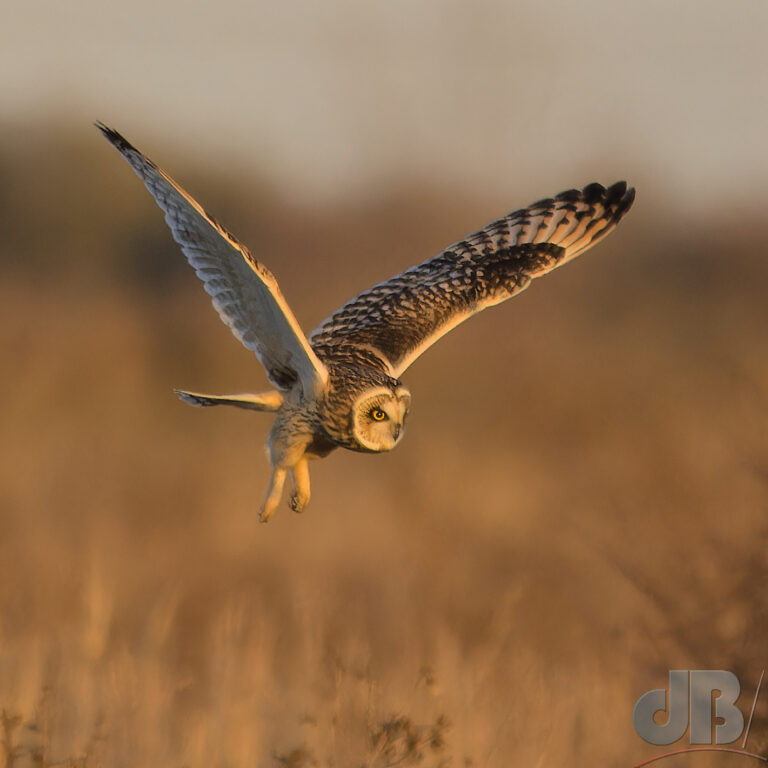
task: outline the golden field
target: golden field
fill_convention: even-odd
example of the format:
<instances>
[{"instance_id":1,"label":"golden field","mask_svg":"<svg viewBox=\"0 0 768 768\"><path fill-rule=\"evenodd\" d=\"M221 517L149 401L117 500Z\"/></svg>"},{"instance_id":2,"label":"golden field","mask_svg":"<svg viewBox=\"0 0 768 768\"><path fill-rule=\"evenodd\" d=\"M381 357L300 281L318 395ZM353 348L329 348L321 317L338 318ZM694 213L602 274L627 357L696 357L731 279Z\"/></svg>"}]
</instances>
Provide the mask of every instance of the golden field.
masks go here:
<instances>
[{"instance_id":1,"label":"golden field","mask_svg":"<svg viewBox=\"0 0 768 768\"><path fill-rule=\"evenodd\" d=\"M482 314L441 341L403 376L415 398L406 441L391 455L368 456L339 451L312 466L313 501L301 517L284 506L266 527L256 521L268 470L263 448L271 417L227 409L193 410L175 400L173 386L208 391L259 391L268 385L259 364L222 326L140 182L92 129L60 133L43 129L10 131L0 153L0 223L3 277L0 287L0 452L0 708L5 766L309 767L631 765L660 753L634 734L631 709L642 692L666 685L667 669L730 669L740 676L747 711L766 656L768 554L768 387L765 216L740 204L696 218L680 214L663 190L639 189L635 208L608 241L511 302ZM510 183L509 198L484 200L408 182L363 200L310 209L276 197L267 178L252 183L151 152L273 270L306 332L354 293L424 258L505 211L556 191L525 180ZM768 700L759 701L748 747L763 754L768 748ZM742 765L744 757L680 757L676 765ZM563 179L563 188L594 180Z\"/></svg>"}]
</instances>

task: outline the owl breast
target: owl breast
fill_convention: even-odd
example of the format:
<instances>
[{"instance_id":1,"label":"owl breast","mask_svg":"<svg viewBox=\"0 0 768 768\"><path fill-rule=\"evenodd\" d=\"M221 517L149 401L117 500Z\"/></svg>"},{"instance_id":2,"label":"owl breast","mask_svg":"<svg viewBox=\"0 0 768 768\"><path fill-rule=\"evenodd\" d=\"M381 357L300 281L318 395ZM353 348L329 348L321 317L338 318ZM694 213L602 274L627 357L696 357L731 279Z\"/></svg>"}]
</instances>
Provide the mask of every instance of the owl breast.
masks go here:
<instances>
[{"instance_id":1,"label":"owl breast","mask_svg":"<svg viewBox=\"0 0 768 768\"><path fill-rule=\"evenodd\" d=\"M323 433L317 432L313 437L306 449L305 454L310 458L323 458L340 446Z\"/></svg>"}]
</instances>

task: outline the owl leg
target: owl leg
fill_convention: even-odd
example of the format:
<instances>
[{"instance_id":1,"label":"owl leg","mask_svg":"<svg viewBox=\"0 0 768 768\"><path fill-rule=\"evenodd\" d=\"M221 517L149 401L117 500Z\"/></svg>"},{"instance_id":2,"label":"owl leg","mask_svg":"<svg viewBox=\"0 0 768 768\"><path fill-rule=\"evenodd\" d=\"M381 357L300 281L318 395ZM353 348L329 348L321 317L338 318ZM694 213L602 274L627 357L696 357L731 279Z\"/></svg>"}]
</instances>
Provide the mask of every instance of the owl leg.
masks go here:
<instances>
[{"instance_id":1,"label":"owl leg","mask_svg":"<svg viewBox=\"0 0 768 768\"><path fill-rule=\"evenodd\" d=\"M273 465L269 484L266 497L262 506L259 518L261 522L266 523L270 518L278 506L282 496L283 488L287 470L285 467Z\"/></svg>"},{"instance_id":2,"label":"owl leg","mask_svg":"<svg viewBox=\"0 0 768 768\"><path fill-rule=\"evenodd\" d=\"M291 469L293 488L290 505L294 512L300 513L304 510L310 499L310 484L308 464L308 459L304 455Z\"/></svg>"}]
</instances>

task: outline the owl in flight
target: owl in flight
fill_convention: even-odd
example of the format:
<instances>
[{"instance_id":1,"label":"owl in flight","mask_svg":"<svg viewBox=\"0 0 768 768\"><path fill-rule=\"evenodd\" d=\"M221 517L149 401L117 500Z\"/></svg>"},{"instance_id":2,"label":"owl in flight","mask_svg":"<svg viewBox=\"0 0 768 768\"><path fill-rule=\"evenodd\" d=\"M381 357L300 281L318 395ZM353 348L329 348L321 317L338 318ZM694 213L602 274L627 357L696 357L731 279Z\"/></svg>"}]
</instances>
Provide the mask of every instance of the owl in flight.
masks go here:
<instances>
[{"instance_id":1,"label":"owl in flight","mask_svg":"<svg viewBox=\"0 0 768 768\"><path fill-rule=\"evenodd\" d=\"M169 176L111 128L99 123L95 124L135 170L159 206L174 237L209 294L221 318L243 345L255 353L276 389L260 394L212 395L176 390L182 400L194 406L228 405L277 414L267 442L272 475L259 518L266 523L279 505L287 473L292 481L291 509L301 513L310 497L308 459L324 457L337 447L363 452L391 451L402 438L412 396L399 377L426 349L464 320L523 291L535 277L543 275L587 250L611 232L633 203L634 190L621 181L607 188L594 182L580 190L572 189L513 212L451 246L438 255L358 295L328 317L306 338L270 271Z\"/></svg>"}]
</instances>

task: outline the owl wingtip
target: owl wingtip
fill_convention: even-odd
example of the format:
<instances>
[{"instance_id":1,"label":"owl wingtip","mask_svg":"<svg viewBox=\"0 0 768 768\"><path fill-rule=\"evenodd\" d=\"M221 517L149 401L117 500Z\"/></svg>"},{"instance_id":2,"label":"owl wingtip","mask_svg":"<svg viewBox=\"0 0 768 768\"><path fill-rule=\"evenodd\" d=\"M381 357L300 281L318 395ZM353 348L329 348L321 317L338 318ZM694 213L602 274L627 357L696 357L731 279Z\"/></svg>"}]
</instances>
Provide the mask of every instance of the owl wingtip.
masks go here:
<instances>
[{"instance_id":1,"label":"owl wingtip","mask_svg":"<svg viewBox=\"0 0 768 768\"><path fill-rule=\"evenodd\" d=\"M623 216L631 207L635 199L635 187L628 187L626 181L622 181L615 184L609 189L606 197L610 204L615 205L619 215Z\"/></svg>"},{"instance_id":2,"label":"owl wingtip","mask_svg":"<svg viewBox=\"0 0 768 768\"><path fill-rule=\"evenodd\" d=\"M173 391L182 402L195 407L202 407L206 404L200 397L194 393L174 388Z\"/></svg>"},{"instance_id":3,"label":"owl wingtip","mask_svg":"<svg viewBox=\"0 0 768 768\"><path fill-rule=\"evenodd\" d=\"M93 124L111 144L121 151L128 150L136 150L119 132L112 128L111 128L101 121L97 120Z\"/></svg>"}]
</instances>

